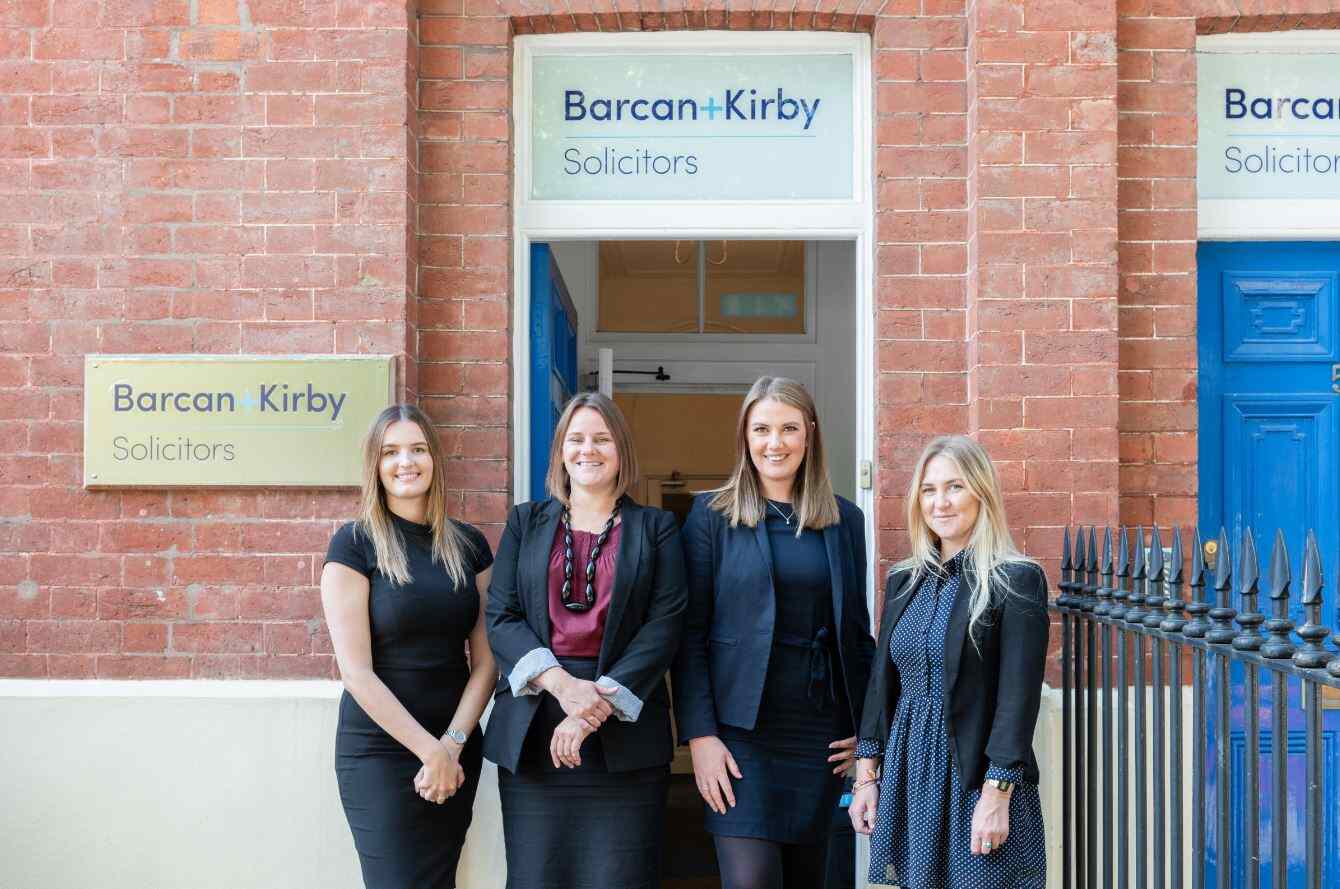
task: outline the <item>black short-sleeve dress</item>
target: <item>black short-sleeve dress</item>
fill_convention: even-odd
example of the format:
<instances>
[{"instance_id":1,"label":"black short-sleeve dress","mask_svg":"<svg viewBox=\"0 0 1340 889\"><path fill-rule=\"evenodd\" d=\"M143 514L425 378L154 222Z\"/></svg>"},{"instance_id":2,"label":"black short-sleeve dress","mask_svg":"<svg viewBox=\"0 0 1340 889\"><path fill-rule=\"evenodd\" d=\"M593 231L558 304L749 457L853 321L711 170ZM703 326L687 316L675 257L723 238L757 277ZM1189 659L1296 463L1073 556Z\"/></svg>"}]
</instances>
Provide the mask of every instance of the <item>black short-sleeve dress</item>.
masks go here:
<instances>
[{"instance_id":1,"label":"black short-sleeve dress","mask_svg":"<svg viewBox=\"0 0 1340 889\"><path fill-rule=\"evenodd\" d=\"M391 516L404 541L412 582L401 587L379 572L371 539L351 522L340 528L331 540L325 561L341 563L368 577L372 660L374 672L427 732L439 737L447 730L469 676L466 642L479 614L480 600L473 576L491 566L493 556L483 535L469 524L457 523L469 543L467 583L453 586L443 566L431 558L431 528ZM342 804L353 835L366 889L406 889L410 887L455 888L456 869L470 820L482 762L482 734L476 727L460 756L466 783L443 805L428 802L417 795L412 781L422 765L416 756L378 726L346 691L340 701L336 743L336 771Z\"/></svg>"}]
</instances>

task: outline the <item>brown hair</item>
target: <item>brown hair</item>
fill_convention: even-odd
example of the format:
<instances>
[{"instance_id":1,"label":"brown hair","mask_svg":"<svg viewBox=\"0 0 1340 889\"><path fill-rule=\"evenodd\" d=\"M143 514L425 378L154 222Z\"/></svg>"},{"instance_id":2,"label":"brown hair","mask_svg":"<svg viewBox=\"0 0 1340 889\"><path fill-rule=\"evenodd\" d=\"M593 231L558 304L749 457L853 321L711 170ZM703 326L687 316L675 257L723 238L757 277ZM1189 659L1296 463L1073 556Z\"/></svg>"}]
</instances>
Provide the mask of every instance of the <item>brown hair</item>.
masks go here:
<instances>
[{"instance_id":1,"label":"brown hair","mask_svg":"<svg viewBox=\"0 0 1340 889\"><path fill-rule=\"evenodd\" d=\"M403 585L411 581L404 541L392 520L379 472L383 441L387 428L395 422L408 421L418 425L426 441L433 464L427 504L426 516L432 531L432 557L443 565L454 586L467 582L467 556L473 545L446 513L445 455L430 420L418 407L408 404L395 404L384 409L374 420L364 441L364 467L361 499L356 531L367 535L374 545L378 569L396 584Z\"/></svg>"},{"instance_id":2,"label":"brown hair","mask_svg":"<svg viewBox=\"0 0 1340 889\"><path fill-rule=\"evenodd\" d=\"M792 379L766 376L758 379L747 393L738 415L735 465L727 483L714 491L709 506L727 516L732 527L741 524L754 528L766 516L767 504L748 446L748 420L753 407L760 401L770 399L800 410L807 423L806 451L793 483L794 509L798 519L797 536L803 528L820 529L837 523L841 518L827 469L815 403L803 385Z\"/></svg>"},{"instance_id":3,"label":"brown hair","mask_svg":"<svg viewBox=\"0 0 1340 889\"><path fill-rule=\"evenodd\" d=\"M621 410L613 400L598 391L578 393L569 400L558 420L550 449L548 470L545 481L547 492L565 506L569 505L570 479L562 458L562 444L572 420L577 411L584 408L591 408L601 415L612 437L619 459L619 468L615 486L615 497L623 497L638 479L639 469L631 428Z\"/></svg>"}]
</instances>

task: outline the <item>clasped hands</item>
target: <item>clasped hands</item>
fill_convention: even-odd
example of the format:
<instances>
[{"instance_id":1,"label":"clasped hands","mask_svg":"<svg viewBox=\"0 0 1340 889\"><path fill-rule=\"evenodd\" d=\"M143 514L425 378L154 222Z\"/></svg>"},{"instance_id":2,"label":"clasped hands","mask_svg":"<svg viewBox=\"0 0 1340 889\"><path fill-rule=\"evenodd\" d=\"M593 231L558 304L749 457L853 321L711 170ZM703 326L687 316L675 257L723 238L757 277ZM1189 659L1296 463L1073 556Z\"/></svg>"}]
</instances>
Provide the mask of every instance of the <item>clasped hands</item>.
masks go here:
<instances>
[{"instance_id":1,"label":"clasped hands","mask_svg":"<svg viewBox=\"0 0 1340 889\"><path fill-rule=\"evenodd\" d=\"M416 792L426 801L438 804L443 803L457 792L465 782L465 773L459 762L460 748L447 738L436 745L436 749L423 760L423 764L414 779L413 784Z\"/></svg>"},{"instance_id":2,"label":"clasped hands","mask_svg":"<svg viewBox=\"0 0 1340 889\"><path fill-rule=\"evenodd\" d=\"M587 737L598 729L615 711L607 698L617 693L618 689L567 675L558 681L551 691L566 715L553 732L550 748L551 758L555 768L575 768L581 765L580 748Z\"/></svg>"}]
</instances>

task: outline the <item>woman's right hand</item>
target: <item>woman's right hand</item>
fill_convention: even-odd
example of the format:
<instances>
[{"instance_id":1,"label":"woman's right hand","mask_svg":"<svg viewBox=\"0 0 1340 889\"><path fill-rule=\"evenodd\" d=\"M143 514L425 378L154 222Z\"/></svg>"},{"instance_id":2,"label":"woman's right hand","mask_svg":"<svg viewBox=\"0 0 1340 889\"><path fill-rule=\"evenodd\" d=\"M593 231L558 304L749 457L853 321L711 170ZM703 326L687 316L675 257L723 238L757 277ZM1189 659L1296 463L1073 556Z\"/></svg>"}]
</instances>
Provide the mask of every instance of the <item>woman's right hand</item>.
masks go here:
<instances>
[{"instance_id":1,"label":"woman's right hand","mask_svg":"<svg viewBox=\"0 0 1340 889\"><path fill-rule=\"evenodd\" d=\"M595 682L584 680L568 675L559 683L554 695L567 716L584 721L592 731L597 730L613 714L613 707L604 695L614 695L618 689L599 686Z\"/></svg>"},{"instance_id":2,"label":"woman's right hand","mask_svg":"<svg viewBox=\"0 0 1340 889\"><path fill-rule=\"evenodd\" d=\"M879 784L875 782L864 785L853 792L849 813L853 828L859 834L870 835L876 822L879 794Z\"/></svg>"},{"instance_id":3,"label":"woman's right hand","mask_svg":"<svg viewBox=\"0 0 1340 889\"><path fill-rule=\"evenodd\" d=\"M440 804L450 798L464 784L465 776L456 754L446 746L439 743L436 749L423 760L423 764L414 780L415 791L426 801Z\"/></svg>"},{"instance_id":4,"label":"woman's right hand","mask_svg":"<svg viewBox=\"0 0 1340 889\"><path fill-rule=\"evenodd\" d=\"M712 810L719 814L726 814L727 806L734 807L736 803L730 778L742 779L742 774L732 755L722 741L717 736L704 736L689 740L696 785L703 799Z\"/></svg>"}]
</instances>

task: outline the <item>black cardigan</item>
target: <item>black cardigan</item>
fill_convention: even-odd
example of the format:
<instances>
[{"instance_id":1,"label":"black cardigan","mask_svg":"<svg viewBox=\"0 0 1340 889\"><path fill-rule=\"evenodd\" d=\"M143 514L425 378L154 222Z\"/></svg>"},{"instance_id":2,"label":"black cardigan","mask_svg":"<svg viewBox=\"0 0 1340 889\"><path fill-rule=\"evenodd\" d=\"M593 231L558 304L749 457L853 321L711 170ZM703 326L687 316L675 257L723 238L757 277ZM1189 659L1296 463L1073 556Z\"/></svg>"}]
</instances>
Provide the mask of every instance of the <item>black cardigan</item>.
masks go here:
<instances>
[{"instance_id":1,"label":"black cardigan","mask_svg":"<svg viewBox=\"0 0 1340 889\"><path fill-rule=\"evenodd\" d=\"M696 737L717 735L720 723L753 730L763 693L775 626L775 594L773 589L771 548L765 521L755 527L731 526L725 515L707 505L711 494L698 495L684 527L685 562L688 573L689 605L685 636L672 673L676 718L681 744ZM867 686L874 649L866 597L866 549L863 513L854 503L838 497L840 521L822 530L829 562L839 668L850 710L850 726L859 726L859 705Z\"/></svg>"},{"instance_id":2,"label":"black cardigan","mask_svg":"<svg viewBox=\"0 0 1340 889\"><path fill-rule=\"evenodd\" d=\"M665 677L681 638L687 596L679 534L673 514L624 500L620 510L622 528L610 604L597 664L598 676L610 676L642 700L641 712L633 723L610 717L599 730L607 767L612 773L668 764L673 754L668 692ZM513 696L508 678L519 660L536 649L548 649L551 638L548 577L549 556L563 508L557 500L521 503L511 508L493 567L486 612L488 638L501 672L485 737L483 754L502 768L515 772L540 696L532 694Z\"/></svg>"},{"instance_id":3,"label":"black cardigan","mask_svg":"<svg viewBox=\"0 0 1340 889\"><path fill-rule=\"evenodd\" d=\"M961 587L950 614L945 647L945 693L950 746L963 788L980 787L989 764L1022 771L1026 781L1037 784L1040 772L1031 745L1039 711L1049 635L1046 577L1034 563L1011 563L1003 567L1010 589L1008 593L993 581L990 587L991 604L973 633L975 644L967 639L970 592L976 580L970 565L965 565ZM912 571L905 569L892 574L887 582L878 646L863 710L860 738L877 739L883 750L899 693L899 682L889 654L890 635L915 591L906 587Z\"/></svg>"}]
</instances>

